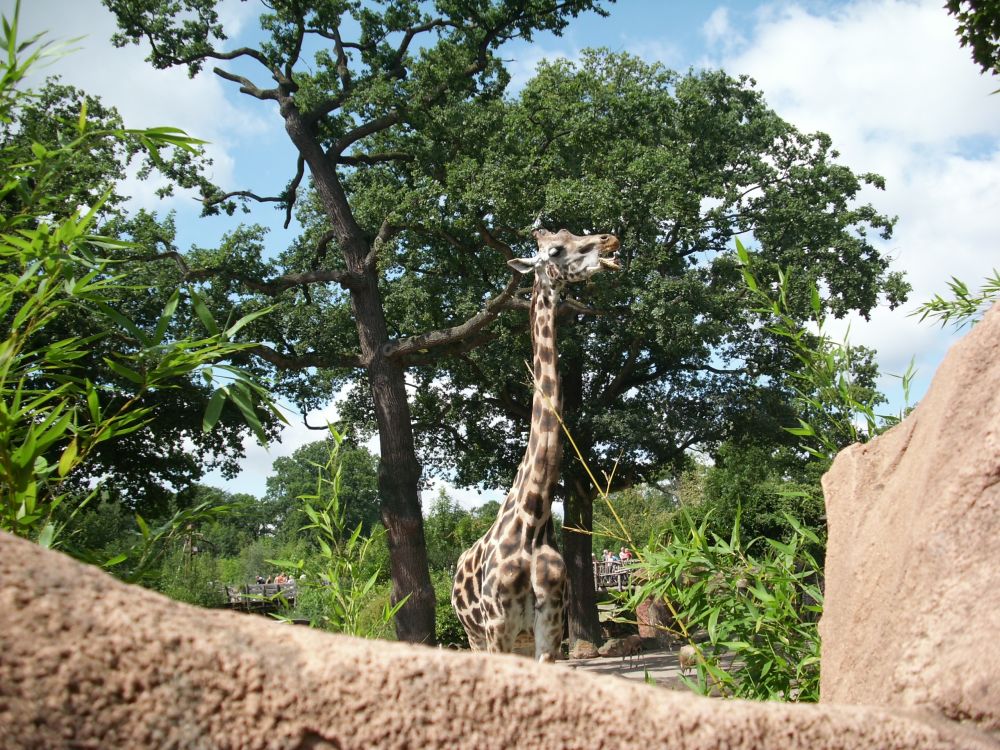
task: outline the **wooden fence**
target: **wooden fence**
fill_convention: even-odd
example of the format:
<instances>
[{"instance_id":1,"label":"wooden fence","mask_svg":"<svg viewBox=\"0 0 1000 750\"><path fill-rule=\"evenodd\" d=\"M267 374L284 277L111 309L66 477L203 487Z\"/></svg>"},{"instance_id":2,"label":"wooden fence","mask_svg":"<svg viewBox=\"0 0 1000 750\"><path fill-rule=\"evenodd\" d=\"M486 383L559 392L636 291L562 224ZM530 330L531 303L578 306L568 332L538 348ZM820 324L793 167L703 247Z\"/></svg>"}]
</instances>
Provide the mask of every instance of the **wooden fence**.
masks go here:
<instances>
[{"instance_id":1,"label":"wooden fence","mask_svg":"<svg viewBox=\"0 0 1000 750\"><path fill-rule=\"evenodd\" d=\"M633 568L627 563L612 560L612 561L593 561L595 589L599 591L607 591L613 589L623 591L631 588Z\"/></svg>"},{"instance_id":2,"label":"wooden fence","mask_svg":"<svg viewBox=\"0 0 1000 750\"><path fill-rule=\"evenodd\" d=\"M240 587L225 587L228 606L233 609L255 612L265 612L276 611L284 606L295 607L297 595L297 582L293 579L287 583L281 584L253 584Z\"/></svg>"}]
</instances>

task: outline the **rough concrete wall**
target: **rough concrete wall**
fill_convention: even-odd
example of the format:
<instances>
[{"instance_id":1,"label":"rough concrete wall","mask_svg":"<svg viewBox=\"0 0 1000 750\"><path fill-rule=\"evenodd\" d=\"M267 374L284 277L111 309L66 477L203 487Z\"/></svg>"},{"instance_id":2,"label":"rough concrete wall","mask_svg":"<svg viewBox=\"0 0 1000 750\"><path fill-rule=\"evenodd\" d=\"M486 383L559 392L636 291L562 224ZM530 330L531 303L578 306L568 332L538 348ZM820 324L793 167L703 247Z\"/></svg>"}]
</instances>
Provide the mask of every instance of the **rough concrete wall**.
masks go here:
<instances>
[{"instance_id":1,"label":"rough concrete wall","mask_svg":"<svg viewBox=\"0 0 1000 750\"><path fill-rule=\"evenodd\" d=\"M1000 738L1000 518L1000 304L947 354L922 402L901 424L866 445L855 445L840 453L823 481L829 529L826 569L826 605L820 628L823 641L821 694L824 701L914 708L931 711L949 719L972 723Z\"/></svg>"},{"instance_id":2,"label":"rough concrete wall","mask_svg":"<svg viewBox=\"0 0 1000 750\"><path fill-rule=\"evenodd\" d=\"M609 678L573 672L559 665L540 665L519 657L456 653L415 646L335 636L254 616L193 608L138 587L127 586L97 570L10 536L0 535L0 747L285 748L587 748L598 747L741 748L928 748L993 747L993 743L950 724L867 707L726 703Z\"/></svg>"}]
</instances>

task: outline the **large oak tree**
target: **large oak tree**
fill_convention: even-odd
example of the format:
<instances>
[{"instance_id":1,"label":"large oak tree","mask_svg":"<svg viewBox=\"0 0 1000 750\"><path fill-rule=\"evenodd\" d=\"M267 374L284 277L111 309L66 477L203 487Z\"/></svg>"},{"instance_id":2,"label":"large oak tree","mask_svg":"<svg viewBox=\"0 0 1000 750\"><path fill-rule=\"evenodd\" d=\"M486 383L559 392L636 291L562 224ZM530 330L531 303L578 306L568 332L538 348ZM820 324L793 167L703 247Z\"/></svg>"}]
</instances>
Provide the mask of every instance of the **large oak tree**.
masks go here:
<instances>
[{"instance_id":1,"label":"large oak tree","mask_svg":"<svg viewBox=\"0 0 1000 750\"><path fill-rule=\"evenodd\" d=\"M725 440L745 436L776 446L793 439L780 428L793 423L786 374L795 364L752 308L733 253L734 235L757 247L763 283L773 283L778 266L793 272L791 309L804 318L809 314L810 285L819 285L825 310L839 317L854 309L865 315L883 299L894 307L909 289L872 240L890 237L893 221L857 199L863 187L883 185L877 174L856 174L838 161L829 136L801 133L770 108L751 80L714 72L680 75L627 55L595 51L578 63L547 63L517 97L435 111L422 131L386 134L378 147L416 156L353 176L349 185L362 212L375 216L391 211L400 233L385 302L401 332L438 327L469 316L505 284L504 261L513 248L528 252L525 229L540 209L553 227L613 232L622 239L623 272L596 279L561 308L560 351L565 419L583 458L597 476L613 472L612 491L655 480L681 463L689 447L710 451ZM445 472L456 466L459 482L508 487L524 445L530 401L525 289L503 303L514 312L444 352L413 353L413 412L424 462ZM567 532L562 539L571 579L570 635L595 641L600 635L590 567L591 539L570 529L590 530L596 489L572 450L565 451L561 475ZM355 389L355 418L371 415L370 403Z\"/></svg>"},{"instance_id":2,"label":"large oak tree","mask_svg":"<svg viewBox=\"0 0 1000 750\"><path fill-rule=\"evenodd\" d=\"M307 231L278 257L267 257L265 235L251 226L234 232L217 248L193 250L183 262L189 278L210 279L209 295L221 306L238 301L242 312L277 300L279 309L252 328L259 356L275 367L279 387L305 407L324 402L345 384L354 384L348 413L379 431L382 516L390 536L395 596L412 595L397 628L403 639L429 640L433 609L417 494L422 465L457 473L458 482L506 486L523 450L530 393L525 357L526 282L509 274L505 260L530 251L529 227L541 210L551 227L614 232L623 239L624 272L589 285L561 310L560 346L566 420L584 459L598 472L616 466L612 490L656 479L680 461L691 446L708 449L741 434L780 443L780 425L791 421L784 371L794 367L750 308L731 248L733 235L753 242L763 259L821 286L825 307L835 315L903 301L907 289L869 235L890 236L893 221L856 199L864 185L882 186L878 175L856 174L840 163L827 135L801 133L770 109L752 81L715 72L680 75L625 55L590 52L579 65L548 63L517 97L502 97L506 76L493 53L498 43L536 28L561 28L567 17L596 3L440 2L426 15L427 4L279 3L261 22L269 37L259 48L214 48L222 33L209 0L171 3L106 0L123 25L121 41L149 39L153 64L200 66L218 59L215 72L251 96L274 104L299 155L290 184L275 197L209 189L204 198L210 211L230 207L237 200L272 200L289 213L295 205ZM572 584L571 635L595 640L599 635L586 534L563 535ZM595 489L569 450L561 474L567 527L590 529ZM311 38L323 44L308 74L299 59ZM805 316L810 303L805 292L791 304ZM259 62L266 86L249 73ZM360 33L347 39L350 15Z\"/></svg>"},{"instance_id":3,"label":"large oak tree","mask_svg":"<svg viewBox=\"0 0 1000 750\"><path fill-rule=\"evenodd\" d=\"M290 183L275 196L259 196L245 190L206 192L207 207L228 207L237 199L275 201L291 213L308 171L324 229L311 249L311 267L269 274L265 263L227 275L243 290L307 300L310 285L329 285L322 293L337 301L344 292L350 301L338 318L314 322L307 330L351 323L352 336L338 329L318 345L290 329L257 352L277 368L294 372L318 367L336 372L363 373L379 434L382 518L388 532L395 599L410 596L397 618L397 633L402 640L433 641L434 594L428 573L418 493L421 468L417 459L404 376L408 357L432 347L461 345L498 316L517 285L515 280L467 321L406 337L386 310L384 298L395 277L386 273L399 231L390 213L359 213L347 183L367 169L410 161L417 155L372 147L379 137L391 133L420 133L461 102L479 103L500 97L507 79L495 50L508 39L529 38L537 30L559 31L579 12L601 8L596 0L395 0L366 4L352 0L273 0L259 21L265 39L257 46L229 47L213 0L103 0L119 19L118 44L148 42L154 67L187 66L193 75L206 65L244 94L272 107L297 152Z\"/></svg>"}]
</instances>

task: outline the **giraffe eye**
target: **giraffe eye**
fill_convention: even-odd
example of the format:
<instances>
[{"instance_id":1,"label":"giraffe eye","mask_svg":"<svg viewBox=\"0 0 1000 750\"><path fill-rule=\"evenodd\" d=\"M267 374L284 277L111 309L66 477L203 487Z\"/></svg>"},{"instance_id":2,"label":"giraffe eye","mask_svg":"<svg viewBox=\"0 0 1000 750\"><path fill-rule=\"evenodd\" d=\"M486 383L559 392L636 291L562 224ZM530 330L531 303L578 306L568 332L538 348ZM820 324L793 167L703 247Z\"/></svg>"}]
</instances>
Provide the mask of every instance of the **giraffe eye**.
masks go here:
<instances>
[{"instance_id":1,"label":"giraffe eye","mask_svg":"<svg viewBox=\"0 0 1000 750\"><path fill-rule=\"evenodd\" d=\"M564 246L556 246L551 248L549 252L549 257L557 257L561 255L564 250Z\"/></svg>"}]
</instances>

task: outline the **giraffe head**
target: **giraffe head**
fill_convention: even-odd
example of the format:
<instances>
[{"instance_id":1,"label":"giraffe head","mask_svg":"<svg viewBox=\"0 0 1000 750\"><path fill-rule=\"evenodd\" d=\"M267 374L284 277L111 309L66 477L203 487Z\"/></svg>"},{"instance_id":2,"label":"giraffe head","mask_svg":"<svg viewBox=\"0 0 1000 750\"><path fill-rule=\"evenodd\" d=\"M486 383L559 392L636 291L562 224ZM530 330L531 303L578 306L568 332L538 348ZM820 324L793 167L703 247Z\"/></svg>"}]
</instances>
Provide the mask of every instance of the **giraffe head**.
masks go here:
<instances>
[{"instance_id":1,"label":"giraffe head","mask_svg":"<svg viewBox=\"0 0 1000 750\"><path fill-rule=\"evenodd\" d=\"M606 234L577 236L564 229L554 233L544 229L536 229L533 234L538 246L538 253L532 258L517 258L507 261L510 267L521 273L526 273L533 270L537 273L544 273L557 285L586 280L603 269L620 270L615 254L620 244L617 236Z\"/></svg>"}]
</instances>

